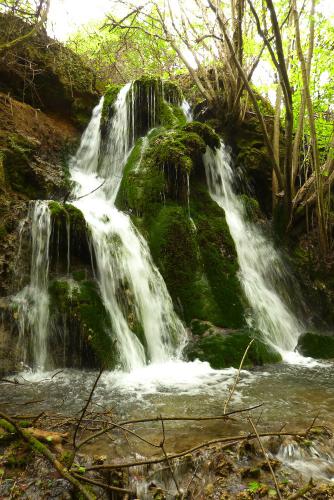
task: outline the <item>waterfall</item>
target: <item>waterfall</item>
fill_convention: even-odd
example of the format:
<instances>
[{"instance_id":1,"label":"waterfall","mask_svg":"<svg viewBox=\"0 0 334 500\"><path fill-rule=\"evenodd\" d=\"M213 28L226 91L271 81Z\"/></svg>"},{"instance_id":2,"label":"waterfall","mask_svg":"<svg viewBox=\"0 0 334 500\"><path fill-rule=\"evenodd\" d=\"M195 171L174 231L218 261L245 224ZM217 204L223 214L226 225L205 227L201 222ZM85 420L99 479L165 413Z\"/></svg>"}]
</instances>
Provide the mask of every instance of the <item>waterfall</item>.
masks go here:
<instances>
[{"instance_id":1,"label":"waterfall","mask_svg":"<svg viewBox=\"0 0 334 500\"><path fill-rule=\"evenodd\" d=\"M47 362L47 341L49 321L49 305L48 284L49 262L49 244L51 232L51 216L47 201L36 201L31 205L28 216L31 222L31 229L32 247L31 260L30 283L19 292L12 300L17 307L17 312L20 340L20 345L24 352L24 362L28 361L28 355L27 351L31 352L30 356L35 367L42 370L46 368ZM29 346L27 350L27 333L31 339Z\"/></svg>"},{"instance_id":2,"label":"waterfall","mask_svg":"<svg viewBox=\"0 0 334 500\"><path fill-rule=\"evenodd\" d=\"M76 186L73 195L77 199L74 203L83 213L90 228L92 243L96 259L97 277L103 302L110 317L122 366L129 370L142 367L151 362L163 362L178 356L186 338L185 329L173 309L173 305L162 277L153 262L146 242L133 225L129 216L116 208L114 204L121 181L124 166L133 145L133 133L131 133L132 115L134 107L129 101L132 96L132 85L128 84L121 89L114 105L114 114L108 126L106 145L101 148L100 126L103 104L103 99L94 110L92 119L85 132L77 154L71 162L70 171ZM131 302L141 329L141 342L133 330L129 326L122 300L124 292ZM147 104L152 108L152 102Z\"/></svg>"},{"instance_id":3,"label":"waterfall","mask_svg":"<svg viewBox=\"0 0 334 500\"><path fill-rule=\"evenodd\" d=\"M268 241L257 227L246 219L243 206L233 189L233 173L230 156L223 145L215 152L208 148L204 156L204 161L208 186L211 197L224 209L227 223L236 248L240 270L239 277L246 297L251 307L256 326L262 334L266 342L277 350L283 355L283 359L290 358L289 353L295 349L299 336L303 330L303 326L294 315L280 294L278 283L284 288L285 278L283 264L273 245Z\"/></svg>"},{"instance_id":4,"label":"waterfall","mask_svg":"<svg viewBox=\"0 0 334 500\"><path fill-rule=\"evenodd\" d=\"M186 101L185 99L182 101L181 108L186 118L187 122L189 122L193 121L193 117L190 105L189 105L188 101Z\"/></svg>"}]
</instances>

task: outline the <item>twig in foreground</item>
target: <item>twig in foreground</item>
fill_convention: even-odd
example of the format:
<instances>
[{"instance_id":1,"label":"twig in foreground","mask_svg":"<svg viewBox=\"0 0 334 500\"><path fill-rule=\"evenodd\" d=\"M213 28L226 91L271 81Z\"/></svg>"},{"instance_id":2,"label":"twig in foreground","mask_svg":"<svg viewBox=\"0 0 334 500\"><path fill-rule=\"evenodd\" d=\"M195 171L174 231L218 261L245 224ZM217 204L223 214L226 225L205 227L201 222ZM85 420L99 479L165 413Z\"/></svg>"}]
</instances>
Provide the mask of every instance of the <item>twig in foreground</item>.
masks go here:
<instances>
[{"instance_id":1,"label":"twig in foreground","mask_svg":"<svg viewBox=\"0 0 334 500\"><path fill-rule=\"evenodd\" d=\"M255 339L252 339L246 348L240 363L235 379L233 385L229 390L229 395L224 404L224 414L226 414L227 408L230 402L235 391L237 385L239 381L241 370L246 357L249 350L251 346Z\"/></svg>"},{"instance_id":2,"label":"twig in foreground","mask_svg":"<svg viewBox=\"0 0 334 500\"><path fill-rule=\"evenodd\" d=\"M272 467L269 457L264 448L261 440L255 425L251 418L249 416L248 420L253 430L256 435L258 441L263 455L265 459L266 460L270 471L274 481L275 487L278 497L282 500L282 496L279 487L276 476Z\"/></svg>"}]
</instances>

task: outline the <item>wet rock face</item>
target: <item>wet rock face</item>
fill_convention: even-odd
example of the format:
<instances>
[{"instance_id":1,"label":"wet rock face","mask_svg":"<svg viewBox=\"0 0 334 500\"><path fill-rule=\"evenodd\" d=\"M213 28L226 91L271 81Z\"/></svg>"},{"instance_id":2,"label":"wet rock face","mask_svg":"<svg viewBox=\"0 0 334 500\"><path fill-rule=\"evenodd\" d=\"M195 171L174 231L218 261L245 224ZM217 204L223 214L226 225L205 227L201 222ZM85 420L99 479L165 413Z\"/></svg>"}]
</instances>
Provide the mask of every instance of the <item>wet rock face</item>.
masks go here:
<instances>
[{"instance_id":1,"label":"wet rock face","mask_svg":"<svg viewBox=\"0 0 334 500\"><path fill-rule=\"evenodd\" d=\"M13 325L13 311L11 310L10 305L5 299L0 298L0 377L4 376L4 375L18 371L21 367L17 360L17 342L18 340L17 331Z\"/></svg>"},{"instance_id":2,"label":"wet rock face","mask_svg":"<svg viewBox=\"0 0 334 500\"><path fill-rule=\"evenodd\" d=\"M23 41L24 43L16 44L3 53L0 62L0 72L1 90L43 111L50 111L70 118L79 128L84 128L90 118L91 110L98 100L98 94L95 88L95 75L83 62L80 57L58 42L48 37L44 31L40 31ZM9 14L0 14L0 42L7 42L20 35L30 31L31 27L18 18Z\"/></svg>"},{"instance_id":3,"label":"wet rock face","mask_svg":"<svg viewBox=\"0 0 334 500\"><path fill-rule=\"evenodd\" d=\"M66 158L75 147L79 133L66 119L51 117L42 112L16 100L0 92L0 295L6 295L14 291L13 275L20 238L19 231L21 221L27 216L29 200L41 198L62 197L69 188L67 175L64 166ZM22 255L22 259L27 257L29 263L29 256Z\"/></svg>"}]
</instances>

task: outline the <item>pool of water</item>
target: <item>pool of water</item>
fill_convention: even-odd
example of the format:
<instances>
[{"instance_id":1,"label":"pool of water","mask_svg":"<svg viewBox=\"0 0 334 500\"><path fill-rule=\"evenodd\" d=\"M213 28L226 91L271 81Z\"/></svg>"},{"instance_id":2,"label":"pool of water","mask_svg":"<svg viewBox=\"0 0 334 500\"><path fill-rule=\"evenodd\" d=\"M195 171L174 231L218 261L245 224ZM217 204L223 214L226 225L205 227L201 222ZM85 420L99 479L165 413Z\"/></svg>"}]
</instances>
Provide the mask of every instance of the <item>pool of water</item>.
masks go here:
<instances>
[{"instance_id":1,"label":"pool of water","mask_svg":"<svg viewBox=\"0 0 334 500\"><path fill-rule=\"evenodd\" d=\"M90 409L101 411L111 409L116 420L123 420L162 416L166 417L217 416L224 414L224 405L237 374L236 369L212 370L207 363L197 361L190 363L179 361L172 361L159 365L152 365L131 373L117 372L105 372L101 377L94 393ZM262 404L251 413L257 421L260 429L276 429L283 427L301 430L308 427L316 415L318 425L332 426L334 409L334 363L294 365L284 363L250 370L241 370L239 383L228 406L228 411ZM38 414L42 411L73 415L80 412L98 374L93 371L64 370L56 372L35 373L25 372L12 378L19 384L1 383L0 406L8 412L18 414ZM245 430L247 412L235 420L223 421L179 421L166 423L167 451L180 451L206 440ZM157 439L161 433L161 425L154 423L137 425L136 430ZM154 452L141 444L136 443L138 453L145 455ZM113 445L103 440L106 449L102 450L108 455ZM119 454L124 457L125 452L123 447Z\"/></svg>"}]
</instances>

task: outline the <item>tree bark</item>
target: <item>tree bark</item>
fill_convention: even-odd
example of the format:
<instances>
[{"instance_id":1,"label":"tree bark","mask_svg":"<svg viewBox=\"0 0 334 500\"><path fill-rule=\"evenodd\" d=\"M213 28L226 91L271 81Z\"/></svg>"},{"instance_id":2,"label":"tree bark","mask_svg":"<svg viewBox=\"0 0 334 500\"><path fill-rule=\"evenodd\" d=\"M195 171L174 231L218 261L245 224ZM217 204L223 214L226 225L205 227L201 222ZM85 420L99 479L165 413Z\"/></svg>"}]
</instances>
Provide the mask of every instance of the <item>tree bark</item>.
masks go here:
<instances>
[{"instance_id":1,"label":"tree bark","mask_svg":"<svg viewBox=\"0 0 334 500\"><path fill-rule=\"evenodd\" d=\"M321 173L320 161L314 115L313 105L310 93L308 72L307 67L302 49L301 42L299 22L299 18L296 5L296 0L293 0L293 12L296 37L296 44L297 52L301 67L303 86L303 91L305 99L309 122L312 151L312 155L315 175L316 197L317 201L317 213L320 248L323 255L326 254L328 245L325 219L325 215L323 193L323 185Z\"/></svg>"}]
</instances>

